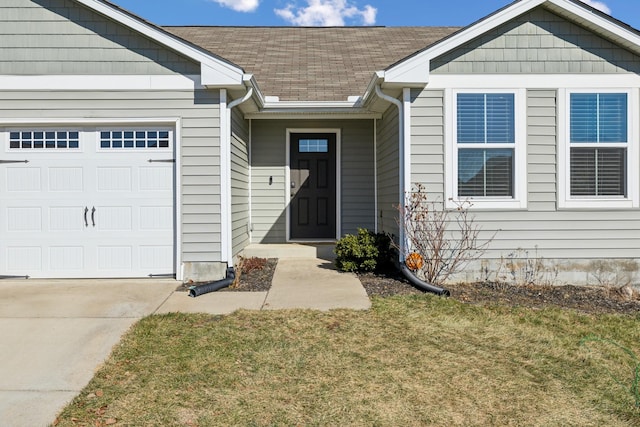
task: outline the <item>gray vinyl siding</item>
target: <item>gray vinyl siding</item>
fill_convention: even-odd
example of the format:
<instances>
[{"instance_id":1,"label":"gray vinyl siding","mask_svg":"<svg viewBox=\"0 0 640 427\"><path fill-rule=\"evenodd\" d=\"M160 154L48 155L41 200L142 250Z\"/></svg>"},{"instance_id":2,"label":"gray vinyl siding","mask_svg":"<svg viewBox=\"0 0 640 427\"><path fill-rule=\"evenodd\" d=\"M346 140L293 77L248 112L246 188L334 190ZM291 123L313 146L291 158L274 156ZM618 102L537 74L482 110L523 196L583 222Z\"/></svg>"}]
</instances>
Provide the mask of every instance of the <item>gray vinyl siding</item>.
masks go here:
<instances>
[{"instance_id":1,"label":"gray vinyl siding","mask_svg":"<svg viewBox=\"0 0 640 427\"><path fill-rule=\"evenodd\" d=\"M340 234L356 234L358 228L366 228L374 231L376 216L375 208L374 167L374 120L359 120L339 123L342 130L341 177L342 230Z\"/></svg>"},{"instance_id":2,"label":"gray vinyl siding","mask_svg":"<svg viewBox=\"0 0 640 427\"><path fill-rule=\"evenodd\" d=\"M391 105L385 112L382 119L378 120L377 127L377 172L378 194L378 230L395 236L399 235L397 219L398 217L398 205L400 200L399 191L399 137L398 133L399 125L399 118L398 109L395 105Z\"/></svg>"},{"instance_id":3,"label":"gray vinyl siding","mask_svg":"<svg viewBox=\"0 0 640 427\"><path fill-rule=\"evenodd\" d=\"M219 91L164 91L160 92L140 91L66 92L6 91L0 93L0 115L4 120L17 119L69 119L70 124L81 118L109 119L147 118L152 117L181 118L180 141L182 156L181 187L182 211L182 253L184 262L221 262L220 243L221 239L220 218ZM113 124L117 124L117 119L113 119ZM125 126L134 126L132 122Z\"/></svg>"},{"instance_id":4,"label":"gray vinyl siding","mask_svg":"<svg viewBox=\"0 0 640 427\"><path fill-rule=\"evenodd\" d=\"M285 174L287 158L286 147L286 132L287 128L306 129L341 129L341 219L342 227L339 234L355 233L358 227L373 229L375 225L374 168L374 140L372 120L252 120L252 162L251 169L252 241L256 243L281 243L286 241L286 225Z\"/></svg>"},{"instance_id":5,"label":"gray vinyl siding","mask_svg":"<svg viewBox=\"0 0 640 427\"><path fill-rule=\"evenodd\" d=\"M233 254L236 255L245 247L249 244L250 237L249 232L249 155L249 122L243 118L241 112L234 108L231 115L232 120L231 149L231 182L232 204L231 208L232 222L232 234Z\"/></svg>"},{"instance_id":6,"label":"gray vinyl siding","mask_svg":"<svg viewBox=\"0 0 640 427\"><path fill-rule=\"evenodd\" d=\"M495 236L483 258L496 259L507 256L518 249L528 250L531 257L537 256L550 260L582 260L612 258L617 259L640 258L640 209L573 209L557 210L557 175L565 172L568 165L557 165L557 115L557 89L529 89L527 93L527 146L527 175L528 203L525 210L474 210L472 213L481 229L481 239L488 239ZM443 126L444 115L442 110L443 94L438 90L412 91L412 182L420 182L426 186L432 198L444 198L444 171L438 167L445 164ZM379 143L384 127L379 122ZM379 168L385 163L379 158Z\"/></svg>"},{"instance_id":7,"label":"gray vinyl siding","mask_svg":"<svg viewBox=\"0 0 640 427\"><path fill-rule=\"evenodd\" d=\"M144 37L70 0L2 0L0 10L0 75L34 75L43 74L72 75L76 74L97 75L120 74L132 75L191 74L199 74L200 69L198 65Z\"/></svg>"},{"instance_id":8,"label":"gray vinyl siding","mask_svg":"<svg viewBox=\"0 0 640 427\"><path fill-rule=\"evenodd\" d=\"M557 207L557 175L556 170L557 148L557 113L556 109L557 91L551 89L547 90L527 90L527 169L528 209L532 211L555 211Z\"/></svg>"},{"instance_id":9,"label":"gray vinyl siding","mask_svg":"<svg viewBox=\"0 0 640 427\"><path fill-rule=\"evenodd\" d=\"M412 114L411 129L411 181L421 183L430 194L438 195L437 198L442 202L444 195L445 160L444 149L444 90L427 90L422 93L418 90L413 90L411 109Z\"/></svg>"},{"instance_id":10,"label":"gray vinyl siding","mask_svg":"<svg viewBox=\"0 0 640 427\"><path fill-rule=\"evenodd\" d=\"M562 74L573 73L636 73L640 71L640 63L637 56L585 29L543 8L539 7L503 25L481 37L432 61L431 68L433 73L477 74L550 73Z\"/></svg>"}]
</instances>

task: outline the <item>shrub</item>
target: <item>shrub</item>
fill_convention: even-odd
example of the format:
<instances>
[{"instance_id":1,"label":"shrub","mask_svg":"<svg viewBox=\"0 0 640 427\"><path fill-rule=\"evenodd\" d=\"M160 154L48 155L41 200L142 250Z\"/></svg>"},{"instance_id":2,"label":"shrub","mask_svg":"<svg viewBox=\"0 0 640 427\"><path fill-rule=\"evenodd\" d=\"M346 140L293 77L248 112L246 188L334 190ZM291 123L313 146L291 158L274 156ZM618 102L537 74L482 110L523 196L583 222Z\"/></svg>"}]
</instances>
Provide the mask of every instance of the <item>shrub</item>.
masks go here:
<instances>
[{"instance_id":1,"label":"shrub","mask_svg":"<svg viewBox=\"0 0 640 427\"><path fill-rule=\"evenodd\" d=\"M375 233L369 230L359 227L357 235L348 234L341 238L336 244L335 252L336 256L336 266L340 271L355 272L362 272L373 271L377 269L386 267L390 261L391 257L391 240L389 236L383 233Z\"/></svg>"},{"instance_id":2,"label":"shrub","mask_svg":"<svg viewBox=\"0 0 640 427\"><path fill-rule=\"evenodd\" d=\"M479 259L484 253L493 238L481 241L479 238L480 228L475 222L474 217L469 213L470 201L464 201L457 203L455 209L447 209L442 202L432 201L428 199L425 187L417 183L414 190L407 197L406 206L399 206L399 220L405 231L406 249L397 244L398 251L406 250L405 257L414 252L418 253L424 261L422 266L418 271L419 275L426 281L435 285L443 284L450 276L462 270L470 261Z\"/></svg>"}]
</instances>

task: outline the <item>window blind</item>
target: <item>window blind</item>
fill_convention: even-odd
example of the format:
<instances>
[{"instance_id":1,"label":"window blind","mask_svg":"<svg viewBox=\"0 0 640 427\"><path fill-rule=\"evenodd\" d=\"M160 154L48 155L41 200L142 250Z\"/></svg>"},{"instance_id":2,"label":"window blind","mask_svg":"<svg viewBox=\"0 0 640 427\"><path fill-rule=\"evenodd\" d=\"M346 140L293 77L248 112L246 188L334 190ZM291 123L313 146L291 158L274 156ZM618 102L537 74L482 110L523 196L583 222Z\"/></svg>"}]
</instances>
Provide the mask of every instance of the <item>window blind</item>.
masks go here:
<instances>
[{"instance_id":1,"label":"window blind","mask_svg":"<svg viewBox=\"0 0 640 427\"><path fill-rule=\"evenodd\" d=\"M461 144L468 143L515 143L515 127L514 94L466 94L458 94L457 101L457 142Z\"/></svg>"},{"instance_id":2,"label":"window blind","mask_svg":"<svg viewBox=\"0 0 640 427\"><path fill-rule=\"evenodd\" d=\"M576 196L626 196L626 148L571 148L571 195Z\"/></svg>"},{"instance_id":3,"label":"window blind","mask_svg":"<svg viewBox=\"0 0 640 427\"><path fill-rule=\"evenodd\" d=\"M513 163L514 153L513 149L459 149L458 154L458 195L466 197L508 197L513 195Z\"/></svg>"}]
</instances>

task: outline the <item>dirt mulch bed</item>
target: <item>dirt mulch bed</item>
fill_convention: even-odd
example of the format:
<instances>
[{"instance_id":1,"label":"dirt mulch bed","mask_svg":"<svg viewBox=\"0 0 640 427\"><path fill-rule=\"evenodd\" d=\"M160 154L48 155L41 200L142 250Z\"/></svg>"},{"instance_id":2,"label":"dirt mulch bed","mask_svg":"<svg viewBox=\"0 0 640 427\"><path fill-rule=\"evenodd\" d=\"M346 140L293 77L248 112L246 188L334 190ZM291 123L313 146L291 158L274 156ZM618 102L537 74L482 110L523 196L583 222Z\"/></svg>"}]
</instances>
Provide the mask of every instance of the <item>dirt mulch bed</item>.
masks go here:
<instances>
[{"instance_id":1,"label":"dirt mulch bed","mask_svg":"<svg viewBox=\"0 0 640 427\"><path fill-rule=\"evenodd\" d=\"M520 286L500 283L481 282L449 285L445 286L451 293L451 297L461 302L473 304L496 304L516 307L517 306L532 308L558 307L573 309L588 313L598 314L603 313L640 314L640 296L637 291L633 298L626 296L615 287L594 287L566 285L562 286L546 286L528 285ZM366 273L357 275L370 297L385 297L400 295L422 294L424 292L412 286L398 271L379 273ZM230 287L219 290L218 292L257 292L269 290L278 259L249 259L248 271L241 271L239 280ZM177 290L186 292L194 283L181 285Z\"/></svg>"},{"instance_id":2,"label":"dirt mulch bed","mask_svg":"<svg viewBox=\"0 0 640 427\"><path fill-rule=\"evenodd\" d=\"M267 291L270 289L273 276L277 263L277 259L273 258L268 259L263 259L264 263L260 262L260 268L253 268L245 272L244 273L240 267L240 277L229 287L218 290L217 292L256 292ZM175 291L187 292L190 287L200 284L198 283L183 283Z\"/></svg>"},{"instance_id":3,"label":"dirt mulch bed","mask_svg":"<svg viewBox=\"0 0 640 427\"><path fill-rule=\"evenodd\" d=\"M597 314L606 313L633 314L640 314L640 296L637 292L631 299L617 288L564 285L564 286L513 285L500 283L466 283L445 286L451 293L451 297L461 302L473 304L496 304L510 306L519 306L531 308L557 307L575 309L583 312ZM422 291L414 287L403 278L399 273L392 272L379 274L368 273L359 275L360 280L370 297L376 296L385 297L396 295L420 294Z\"/></svg>"}]
</instances>

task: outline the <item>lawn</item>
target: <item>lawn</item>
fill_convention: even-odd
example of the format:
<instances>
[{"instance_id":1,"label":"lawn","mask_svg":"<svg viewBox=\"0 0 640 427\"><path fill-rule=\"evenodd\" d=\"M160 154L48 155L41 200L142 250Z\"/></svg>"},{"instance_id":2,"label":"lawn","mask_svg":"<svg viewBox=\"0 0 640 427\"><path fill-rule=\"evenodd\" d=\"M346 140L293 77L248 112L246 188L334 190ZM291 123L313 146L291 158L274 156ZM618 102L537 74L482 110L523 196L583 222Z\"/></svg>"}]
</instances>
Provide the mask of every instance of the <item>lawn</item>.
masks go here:
<instances>
[{"instance_id":1,"label":"lawn","mask_svg":"<svg viewBox=\"0 0 640 427\"><path fill-rule=\"evenodd\" d=\"M62 411L56 426L100 425L155 426L339 426L410 426L427 425L450 426L619 426L640 425L634 355L640 355L640 316L588 315L562 309L533 309L469 305L427 294L374 299L371 311L284 311L238 312L229 316L171 314L145 318L133 327L84 391ZM589 335L612 341L591 341L581 344L581 340Z\"/></svg>"}]
</instances>

